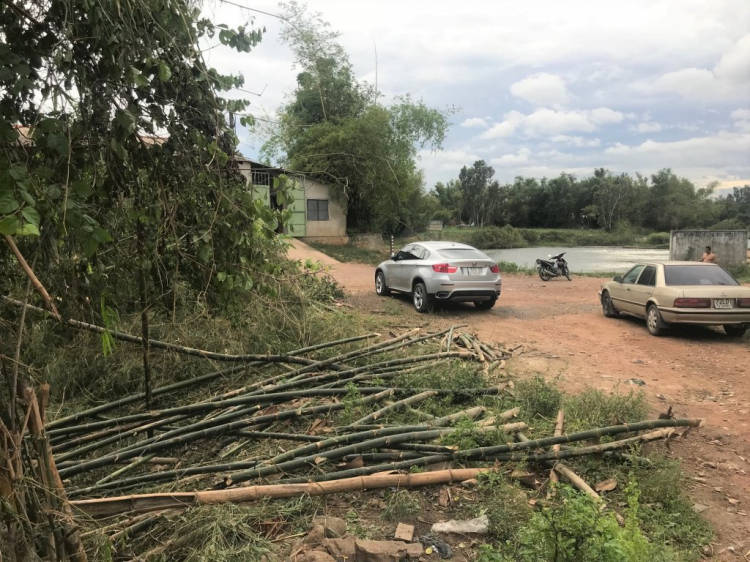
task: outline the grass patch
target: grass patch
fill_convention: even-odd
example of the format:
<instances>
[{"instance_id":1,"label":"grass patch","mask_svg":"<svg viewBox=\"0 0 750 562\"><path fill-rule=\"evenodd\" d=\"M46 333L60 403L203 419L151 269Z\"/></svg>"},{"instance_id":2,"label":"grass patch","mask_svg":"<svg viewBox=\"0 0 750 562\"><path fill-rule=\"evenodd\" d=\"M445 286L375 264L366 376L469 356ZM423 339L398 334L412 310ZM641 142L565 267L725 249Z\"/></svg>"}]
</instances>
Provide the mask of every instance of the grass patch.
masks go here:
<instances>
[{"instance_id":1,"label":"grass patch","mask_svg":"<svg viewBox=\"0 0 750 562\"><path fill-rule=\"evenodd\" d=\"M361 263L371 265L376 265L389 258L390 252L384 248L383 250L376 250L361 248L351 245L336 245L313 242L309 242L308 245L321 252L342 262L349 263Z\"/></svg>"},{"instance_id":2,"label":"grass patch","mask_svg":"<svg viewBox=\"0 0 750 562\"><path fill-rule=\"evenodd\" d=\"M562 404L563 398L562 392L555 386L547 381L541 376L537 376L533 378L522 380L516 383L515 394L522 408L524 415L531 419L538 417L544 418L548 420L554 420Z\"/></svg>"},{"instance_id":3,"label":"grass patch","mask_svg":"<svg viewBox=\"0 0 750 562\"><path fill-rule=\"evenodd\" d=\"M727 267L727 271L736 279L742 283L750 283L750 264L745 264L743 265Z\"/></svg>"},{"instance_id":4,"label":"grass patch","mask_svg":"<svg viewBox=\"0 0 750 562\"><path fill-rule=\"evenodd\" d=\"M417 516L422 510L418 495L406 490L397 490L388 495L386 506L383 512L383 517L389 521L401 521L405 519L411 519Z\"/></svg>"},{"instance_id":5,"label":"grass patch","mask_svg":"<svg viewBox=\"0 0 750 562\"><path fill-rule=\"evenodd\" d=\"M570 433L596 427L602 427L647 419L649 410L645 395L642 391L636 392L631 390L626 394L621 394L614 392L608 394L596 389L590 388L579 394L567 397L563 400L563 407L566 417L566 432Z\"/></svg>"}]
</instances>

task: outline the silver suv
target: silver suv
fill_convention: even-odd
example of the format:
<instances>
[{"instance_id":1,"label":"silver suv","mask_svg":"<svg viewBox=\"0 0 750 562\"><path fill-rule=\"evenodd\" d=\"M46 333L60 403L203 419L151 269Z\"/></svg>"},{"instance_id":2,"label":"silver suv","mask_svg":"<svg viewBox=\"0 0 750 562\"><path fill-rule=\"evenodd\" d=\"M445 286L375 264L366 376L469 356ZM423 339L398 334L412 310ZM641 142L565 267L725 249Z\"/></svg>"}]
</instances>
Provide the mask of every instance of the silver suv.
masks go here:
<instances>
[{"instance_id":1,"label":"silver suv","mask_svg":"<svg viewBox=\"0 0 750 562\"><path fill-rule=\"evenodd\" d=\"M375 287L378 295L384 296L393 291L411 294L416 311L425 312L433 308L436 302L447 301L473 302L478 309L488 310L493 307L501 293L501 277L497 264L482 252L468 245L451 242L421 242L406 245L389 259L378 265L375 272Z\"/></svg>"}]
</instances>

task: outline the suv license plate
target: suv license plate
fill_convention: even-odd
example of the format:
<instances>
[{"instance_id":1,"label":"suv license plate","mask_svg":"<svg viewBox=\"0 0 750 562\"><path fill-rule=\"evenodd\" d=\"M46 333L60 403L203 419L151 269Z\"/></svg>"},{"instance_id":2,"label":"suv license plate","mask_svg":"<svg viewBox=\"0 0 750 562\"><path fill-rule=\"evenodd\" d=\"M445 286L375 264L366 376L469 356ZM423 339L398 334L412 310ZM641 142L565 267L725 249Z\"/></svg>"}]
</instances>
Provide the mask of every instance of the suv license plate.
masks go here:
<instances>
[{"instance_id":1,"label":"suv license plate","mask_svg":"<svg viewBox=\"0 0 750 562\"><path fill-rule=\"evenodd\" d=\"M732 308L732 304L730 299L714 299L714 308L719 309L727 309Z\"/></svg>"},{"instance_id":2,"label":"suv license plate","mask_svg":"<svg viewBox=\"0 0 750 562\"><path fill-rule=\"evenodd\" d=\"M463 268L466 275L482 275L483 273L484 268L478 267L466 267L468 268Z\"/></svg>"}]
</instances>

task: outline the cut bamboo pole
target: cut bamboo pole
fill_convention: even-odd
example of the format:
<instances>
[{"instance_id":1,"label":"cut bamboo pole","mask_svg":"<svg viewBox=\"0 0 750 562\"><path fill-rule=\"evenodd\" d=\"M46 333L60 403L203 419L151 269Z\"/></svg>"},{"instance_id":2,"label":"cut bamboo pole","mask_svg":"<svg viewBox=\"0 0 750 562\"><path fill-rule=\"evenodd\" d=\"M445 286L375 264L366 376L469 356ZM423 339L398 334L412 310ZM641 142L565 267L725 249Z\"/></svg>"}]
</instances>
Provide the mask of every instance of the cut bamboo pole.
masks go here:
<instances>
[{"instance_id":1,"label":"cut bamboo pole","mask_svg":"<svg viewBox=\"0 0 750 562\"><path fill-rule=\"evenodd\" d=\"M243 420L224 423L221 417L205 422L201 422L175 430L145 441L138 445L100 458L87 461L60 470L60 475L68 478L83 472L111 464L123 460L131 459L148 453L157 452L178 445L188 443L195 440L213 437L255 425L259 425L269 422L337 411L347 407L342 403L292 410L287 410L276 413ZM393 394L392 388L351 403L364 405L380 401ZM233 416L238 417L244 414L233 411ZM216 425L217 419L221 425Z\"/></svg>"},{"instance_id":2,"label":"cut bamboo pole","mask_svg":"<svg viewBox=\"0 0 750 562\"><path fill-rule=\"evenodd\" d=\"M388 414L402 410L404 410L407 406L411 406L422 402L432 397L437 396L437 392L432 390L428 390L393 403L382 408L352 423L352 425L360 425L369 423L375 421Z\"/></svg>"},{"instance_id":3,"label":"cut bamboo pole","mask_svg":"<svg viewBox=\"0 0 750 562\"><path fill-rule=\"evenodd\" d=\"M88 417L116 409L143 400L146 393L139 393L80 412L54 421L46 426L50 429L61 427ZM152 397L158 396L187 388L247 369L250 365L242 365L210 373L161 387L153 389ZM363 335L352 337L298 349L288 352L289 355L299 355L326 348L341 345L380 336L376 332Z\"/></svg>"},{"instance_id":4,"label":"cut bamboo pole","mask_svg":"<svg viewBox=\"0 0 750 562\"><path fill-rule=\"evenodd\" d=\"M564 420L564 410L560 409L558 412L554 434L554 436L560 436L563 434ZM550 470L550 480L555 483L560 482L556 471L554 465ZM552 447L552 452L560 452L561 444L557 444ZM569 470L569 468L568 471L573 472Z\"/></svg>"},{"instance_id":5,"label":"cut bamboo pole","mask_svg":"<svg viewBox=\"0 0 750 562\"><path fill-rule=\"evenodd\" d=\"M31 414L29 418L29 430L36 440L40 452L39 456L40 472L47 477L47 485L50 493L55 499L54 509L60 511L67 520L63 522L64 533L63 540L70 559L76 562L87 562L87 556L73 517L66 493L56 467L49 442L45 434L44 428L36 397L33 389L27 388L25 393Z\"/></svg>"},{"instance_id":6,"label":"cut bamboo pole","mask_svg":"<svg viewBox=\"0 0 750 562\"><path fill-rule=\"evenodd\" d=\"M58 322L62 320L60 315L50 296L44 286L39 280L32 269L27 262L10 235L4 234L4 238L19 264L34 288L40 295L48 307L51 314ZM31 307L29 304L4 297L7 301L24 306ZM48 312L36 307L32 307L42 312L43 313ZM14 388L11 392L15 392Z\"/></svg>"},{"instance_id":7,"label":"cut bamboo pole","mask_svg":"<svg viewBox=\"0 0 750 562\"><path fill-rule=\"evenodd\" d=\"M522 442L466 450L457 452L459 458L470 457L475 459L484 458L520 450L551 447L556 444L569 443L632 432L662 428L679 427L700 427L705 421L701 418L673 418L675 419L657 420L623 424L601 428L555 437L550 437ZM549 458L564 458L577 455L568 455L569 451L561 451L557 453L548 453ZM523 455L518 455L519 459ZM528 458L532 458L531 454Z\"/></svg>"},{"instance_id":8,"label":"cut bamboo pole","mask_svg":"<svg viewBox=\"0 0 750 562\"><path fill-rule=\"evenodd\" d=\"M129 464L113 472L101 479L96 482L97 485L100 485L109 481L115 480L119 476L141 465L145 464L156 456L155 454L150 454L136 459L136 460Z\"/></svg>"},{"instance_id":9,"label":"cut bamboo pole","mask_svg":"<svg viewBox=\"0 0 750 562\"><path fill-rule=\"evenodd\" d=\"M288 355L267 355L253 354L235 355L218 353L150 339L148 343L150 347L213 360L227 362L258 363L288 363L305 365L315 369L320 362L310 359ZM143 345L143 338L122 332L113 331L91 324L72 319L68 319L61 322L72 327L97 333L107 333L116 339ZM5 301L18 306L24 306L22 302L6 297L2 297ZM325 365L332 369L336 369L335 361L326 360ZM37 312L45 312L44 310L27 304L26 307Z\"/></svg>"},{"instance_id":10,"label":"cut bamboo pole","mask_svg":"<svg viewBox=\"0 0 750 562\"><path fill-rule=\"evenodd\" d=\"M448 425L457 420L463 418L476 419L485 413L486 408L482 406L478 406L465 410L461 411L432 420L429 425L437 427L441 426Z\"/></svg>"},{"instance_id":11,"label":"cut bamboo pole","mask_svg":"<svg viewBox=\"0 0 750 562\"><path fill-rule=\"evenodd\" d=\"M75 508L90 517L99 518L126 512L136 513L167 509L180 509L208 504L239 503L254 501L265 498L285 498L305 496L317 496L361 490L391 488L403 488L454 483L471 479L492 469L481 468L448 470L411 474L397 474L377 475L326 482L299 484L284 484L243 487L234 489L166 494L145 494L120 497L72 501Z\"/></svg>"}]
</instances>

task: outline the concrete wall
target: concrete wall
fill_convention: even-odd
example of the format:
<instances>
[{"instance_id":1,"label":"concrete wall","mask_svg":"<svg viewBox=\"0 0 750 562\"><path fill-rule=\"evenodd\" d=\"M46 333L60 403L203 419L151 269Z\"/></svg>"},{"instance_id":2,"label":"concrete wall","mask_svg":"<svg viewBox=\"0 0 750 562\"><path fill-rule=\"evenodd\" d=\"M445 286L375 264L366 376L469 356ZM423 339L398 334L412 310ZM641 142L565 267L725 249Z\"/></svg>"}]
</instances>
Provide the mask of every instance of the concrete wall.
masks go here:
<instances>
[{"instance_id":1,"label":"concrete wall","mask_svg":"<svg viewBox=\"0 0 750 562\"><path fill-rule=\"evenodd\" d=\"M670 260L691 261L698 261L701 257L706 246L711 246L719 264L723 266L741 265L746 263L747 255L748 232L744 230L736 231L683 230L685 231L670 231Z\"/></svg>"},{"instance_id":2,"label":"concrete wall","mask_svg":"<svg viewBox=\"0 0 750 562\"><path fill-rule=\"evenodd\" d=\"M342 237L346 236L346 215L341 205L330 196L329 186L309 178L305 178L304 182L305 200L312 199L321 199L328 200L329 217L329 221L307 221L305 237L310 238L337 237Z\"/></svg>"}]
</instances>

